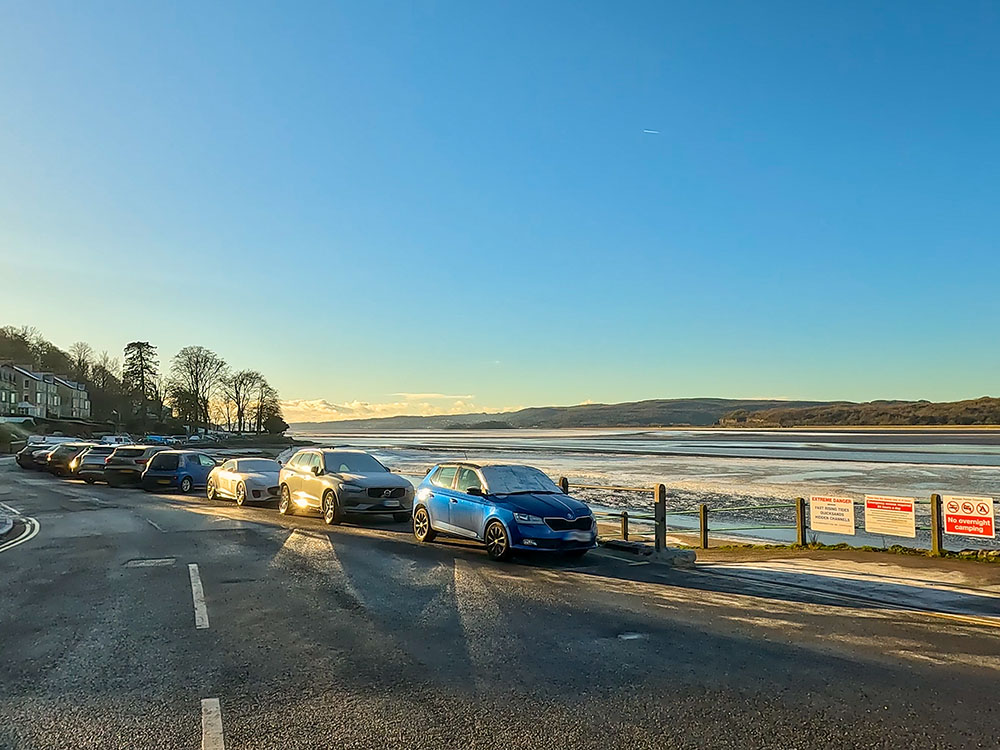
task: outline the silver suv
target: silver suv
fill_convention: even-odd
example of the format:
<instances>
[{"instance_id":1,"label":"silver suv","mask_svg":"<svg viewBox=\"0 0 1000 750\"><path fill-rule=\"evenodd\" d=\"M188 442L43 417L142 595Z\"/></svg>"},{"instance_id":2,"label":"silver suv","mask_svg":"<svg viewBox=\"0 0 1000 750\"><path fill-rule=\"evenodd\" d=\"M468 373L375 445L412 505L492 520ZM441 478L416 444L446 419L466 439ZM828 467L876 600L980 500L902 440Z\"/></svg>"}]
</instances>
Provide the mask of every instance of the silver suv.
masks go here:
<instances>
[{"instance_id":1,"label":"silver suv","mask_svg":"<svg viewBox=\"0 0 1000 750\"><path fill-rule=\"evenodd\" d=\"M340 524L346 514L389 514L398 522L406 521L411 517L414 489L408 480L391 472L374 457L362 451L343 449L303 449L298 452L282 467L279 477L280 494L279 512L287 516L306 509L320 510L327 524Z\"/></svg>"}]
</instances>

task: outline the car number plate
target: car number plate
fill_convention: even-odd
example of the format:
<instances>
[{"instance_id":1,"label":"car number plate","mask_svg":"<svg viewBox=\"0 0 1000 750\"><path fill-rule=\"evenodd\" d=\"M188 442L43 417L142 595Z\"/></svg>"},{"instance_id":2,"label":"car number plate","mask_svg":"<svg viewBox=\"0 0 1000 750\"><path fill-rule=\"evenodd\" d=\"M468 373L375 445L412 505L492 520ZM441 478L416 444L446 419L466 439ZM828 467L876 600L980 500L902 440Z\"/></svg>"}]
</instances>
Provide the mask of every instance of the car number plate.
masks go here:
<instances>
[{"instance_id":1,"label":"car number plate","mask_svg":"<svg viewBox=\"0 0 1000 750\"><path fill-rule=\"evenodd\" d=\"M592 535L588 532L580 531L571 531L567 533L566 538L571 541L589 541Z\"/></svg>"},{"instance_id":2,"label":"car number plate","mask_svg":"<svg viewBox=\"0 0 1000 750\"><path fill-rule=\"evenodd\" d=\"M388 500L383 504L387 507L400 507L400 504L398 500Z\"/></svg>"},{"instance_id":3,"label":"car number plate","mask_svg":"<svg viewBox=\"0 0 1000 750\"><path fill-rule=\"evenodd\" d=\"M159 478L158 483L164 485L169 485L171 480L167 479L160 479Z\"/></svg>"}]
</instances>

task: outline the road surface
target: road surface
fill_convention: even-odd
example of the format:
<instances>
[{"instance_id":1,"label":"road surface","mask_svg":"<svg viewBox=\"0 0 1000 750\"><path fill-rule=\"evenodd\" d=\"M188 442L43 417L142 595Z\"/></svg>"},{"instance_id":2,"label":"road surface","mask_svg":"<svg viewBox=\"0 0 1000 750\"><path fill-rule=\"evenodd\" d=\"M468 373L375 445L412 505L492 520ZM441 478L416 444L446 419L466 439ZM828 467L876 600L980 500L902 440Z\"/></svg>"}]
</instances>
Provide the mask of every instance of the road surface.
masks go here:
<instances>
[{"instance_id":1,"label":"road surface","mask_svg":"<svg viewBox=\"0 0 1000 750\"><path fill-rule=\"evenodd\" d=\"M273 508L243 508L194 496L153 495L67 481L21 470L7 458L0 461L0 501L22 517L0 542L0 743L2 748L659 748L886 748L997 747L1000 742L1000 629L971 621L936 617L759 580L672 569L601 550L580 561L490 562L480 548L462 541L419 546L403 524L373 522L330 528L317 517L280 517Z\"/></svg>"}]
</instances>

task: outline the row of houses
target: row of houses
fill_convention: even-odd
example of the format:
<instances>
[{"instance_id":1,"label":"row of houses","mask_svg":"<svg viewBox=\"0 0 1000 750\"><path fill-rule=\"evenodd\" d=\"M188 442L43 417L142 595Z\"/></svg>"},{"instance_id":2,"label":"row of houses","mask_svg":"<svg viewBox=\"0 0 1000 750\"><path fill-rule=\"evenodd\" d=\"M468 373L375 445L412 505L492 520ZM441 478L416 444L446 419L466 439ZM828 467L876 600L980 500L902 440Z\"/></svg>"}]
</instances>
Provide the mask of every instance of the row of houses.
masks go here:
<instances>
[{"instance_id":1,"label":"row of houses","mask_svg":"<svg viewBox=\"0 0 1000 750\"><path fill-rule=\"evenodd\" d=\"M25 416L58 419L74 418L89 419L91 415L91 405L86 387L82 384L51 373L36 372L26 366L8 362L0 362L0 416Z\"/></svg>"}]
</instances>

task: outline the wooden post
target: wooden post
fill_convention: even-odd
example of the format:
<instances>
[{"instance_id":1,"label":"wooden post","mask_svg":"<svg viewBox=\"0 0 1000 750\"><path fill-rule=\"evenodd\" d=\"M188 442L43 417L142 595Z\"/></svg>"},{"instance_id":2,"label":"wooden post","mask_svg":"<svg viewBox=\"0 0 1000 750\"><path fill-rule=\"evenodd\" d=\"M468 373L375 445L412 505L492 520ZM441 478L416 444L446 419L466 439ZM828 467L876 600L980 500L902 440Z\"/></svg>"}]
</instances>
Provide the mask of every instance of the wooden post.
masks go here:
<instances>
[{"instance_id":1,"label":"wooden post","mask_svg":"<svg viewBox=\"0 0 1000 750\"><path fill-rule=\"evenodd\" d=\"M655 549L658 553L666 548L666 488L664 484L659 483L655 485L654 494L654 529Z\"/></svg>"},{"instance_id":2,"label":"wooden post","mask_svg":"<svg viewBox=\"0 0 1000 750\"><path fill-rule=\"evenodd\" d=\"M558 484L560 488L564 494L569 494L569 483L567 477L561 476L558 480Z\"/></svg>"},{"instance_id":3,"label":"wooden post","mask_svg":"<svg viewBox=\"0 0 1000 750\"><path fill-rule=\"evenodd\" d=\"M621 531L623 541L628 541L629 537L629 517L627 511L623 511L621 514Z\"/></svg>"},{"instance_id":4,"label":"wooden post","mask_svg":"<svg viewBox=\"0 0 1000 750\"><path fill-rule=\"evenodd\" d=\"M803 547L807 545L806 503L805 498L799 497L795 500L796 506L796 544Z\"/></svg>"},{"instance_id":5,"label":"wooden post","mask_svg":"<svg viewBox=\"0 0 1000 750\"><path fill-rule=\"evenodd\" d=\"M941 556L943 547L942 530L941 510L942 500L940 495L935 493L931 495L930 502L931 540L931 552L932 556Z\"/></svg>"},{"instance_id":6,"label":"wooden post","mask_svg":"<svg viewBox=\"0 0 1000 750\"><path fill-rule=\"evenodd\" d=\"M704 549L708 549L709 545L709 510L707 504L699 504L700 536L700 548Z\"/></svg>"}]
</instances>

